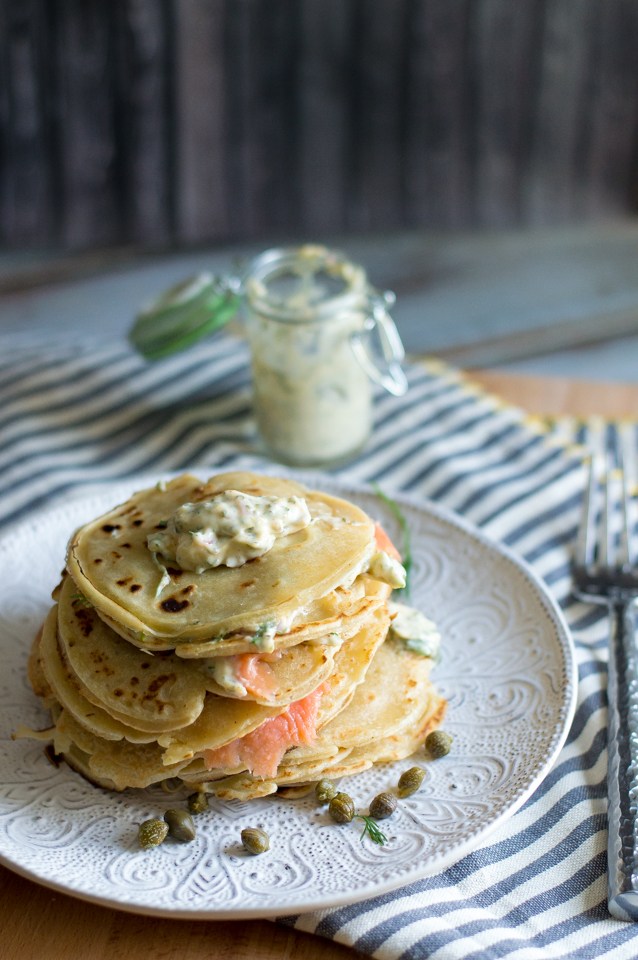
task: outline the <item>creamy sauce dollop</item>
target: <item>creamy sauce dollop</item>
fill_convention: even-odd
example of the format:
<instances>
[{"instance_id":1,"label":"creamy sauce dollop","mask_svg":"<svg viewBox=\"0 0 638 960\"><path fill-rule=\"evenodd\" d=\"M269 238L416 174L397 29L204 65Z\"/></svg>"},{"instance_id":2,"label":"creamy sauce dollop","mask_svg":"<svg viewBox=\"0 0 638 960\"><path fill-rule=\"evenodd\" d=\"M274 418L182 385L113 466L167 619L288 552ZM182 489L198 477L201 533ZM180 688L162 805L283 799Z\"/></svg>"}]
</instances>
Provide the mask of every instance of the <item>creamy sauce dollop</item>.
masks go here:
<instances>
[{"instance_id":1,"label":"creamy sauce dollop","mask_svg":"<svg viewBox=\"0 0 638 960\"><path fill-rule=\"evenodd\" d=\"M300 497L255 496L235 490L228 490L206 501L182 504L167 521L164 528L150 535L147 540L148 547L153 554L159 554L167 561L183 569L199 573L218 566L237 567L268 552L275 543L276 539L302 530L310 524L311 518L306 501Z\"/></svg>"},{"instance_id":2,"label":"creamy sauce dollop","mask_svg":"<svg viewBox=\"0 0 638 960\"><path fill-rule=\"evenodd\" d=\"M237 668L235 658L231 657L220 657L212 660L208 666L208 672L216 683L232 696L239 698L244 698L247 694L246 688L237 675Z\"/></svg>"},{"instance_id":3,"label":"creamy sauce dollop","mask_svg":"<svg viewBox=\"0 0 638 960\"><path fill-rule=\"evenodd\" d=\"M401 603L390 603L390 612L393 617L390 628L391 635L402 642L409 650L434 659L438 656L441 640L440 634L435 623L415 608Z\"/></svg>"},{"instance_id":4,"label":"creamy sauce dollop","mask_svg":"<svg viewBox=\"0 0 638 960\"><path fill-rule=\"evenodd\" d=\"M376 551L369 560L368 572L373 576L385 582L394 589L403 589L406 585L407 575L405 569L400 561L391 556L386 551Z\"/></svg>"}]
</instances>

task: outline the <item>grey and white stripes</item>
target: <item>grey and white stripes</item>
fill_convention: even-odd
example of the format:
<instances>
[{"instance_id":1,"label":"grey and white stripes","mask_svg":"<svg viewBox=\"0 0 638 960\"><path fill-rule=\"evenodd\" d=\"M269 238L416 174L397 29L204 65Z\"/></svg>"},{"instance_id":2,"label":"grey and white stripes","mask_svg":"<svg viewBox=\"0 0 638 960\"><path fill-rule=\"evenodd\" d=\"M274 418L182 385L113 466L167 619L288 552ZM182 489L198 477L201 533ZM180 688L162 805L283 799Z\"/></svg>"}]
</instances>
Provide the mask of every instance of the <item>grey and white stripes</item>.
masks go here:
<instances>
[{"instance_id":1,"label":"grey and white stripes","mask_svg":"<svg viewBox=\"0 0 638 960\"><path fill-rule=\"evenodd\" d=\"M572 730L556 766L528 802L483 846L446 871L379 898L341 908L283 920L301 929L337 939L377 958L553 960L559 958L628 958L638 955L638 929L610 918L606 908L606 620L603 613L574 600L570 591L569 548L574 537L583 480L582 445L608 442L608 427L564 421L550 432L467 384L457 373L434 365L409 367L409 393L403 398L376 396L376 432L358 460L333 473L350 482L378 481L386 491L399 490L433 500L455 510L524 557L547 582L573 630L579 666L579 699ZM229 465L258 466L264 462L255 441L250 405L247 351L241 342L225 336L154 366L147 366L122 343L95 342L89 347L22 350L0 360L0 520L5 525L42 505L85 493L115 479L146 472L158 474L188 468L204 471ZM619 429L634 464L638 455L638 435L633 424Z\"/></svg>"}]
</instances>

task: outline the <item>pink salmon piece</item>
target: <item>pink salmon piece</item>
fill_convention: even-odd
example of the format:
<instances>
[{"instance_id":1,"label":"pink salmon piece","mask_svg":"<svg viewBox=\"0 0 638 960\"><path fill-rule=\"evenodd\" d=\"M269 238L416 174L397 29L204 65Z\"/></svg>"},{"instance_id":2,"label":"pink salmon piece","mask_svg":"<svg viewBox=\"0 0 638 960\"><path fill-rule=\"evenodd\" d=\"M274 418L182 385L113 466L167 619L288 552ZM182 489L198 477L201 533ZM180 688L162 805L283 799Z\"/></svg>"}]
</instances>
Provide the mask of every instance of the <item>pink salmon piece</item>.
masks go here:
<instances>
[{"instance_id":1,"label":"pink salmon piece","mask_svg":"<svg viewBox=\"0 0 638 960\"><path fill-rule=\"evenodd\" d=\"M383 528L379 523L375 523L375 541L379 550L383 551L393 558L401 562L402 558L400 553L392 541Z\"/></svg>"},{"instance_id":2,"label":"pink salmon piece","mask_svg":"<svg viewBox=\"0 0 638 960\"><path fill-rule=\"evenodd\" d=\"M267 697L277 693L278 687L273 672L260 654L245 653L236 655L234 659L234 668L235 676L248 692L256 696Z\"/></svg>"},{"instance_id":3,"label":"pink salmon piece","mask_svg":"<svg viewBox=\"0 0 638 960\"><path fill-rule=\"evenodd\" d=\"M304 698L289 705L283 713L268 719L255 730L243 737L235 740L218 749L205 751L204 756L208 769L241 767L262 778L274 777L282 757L289 748L313 742L316 736L316 727L319 704L323 691L323 684Z\"/></svg>"}]
</instances>

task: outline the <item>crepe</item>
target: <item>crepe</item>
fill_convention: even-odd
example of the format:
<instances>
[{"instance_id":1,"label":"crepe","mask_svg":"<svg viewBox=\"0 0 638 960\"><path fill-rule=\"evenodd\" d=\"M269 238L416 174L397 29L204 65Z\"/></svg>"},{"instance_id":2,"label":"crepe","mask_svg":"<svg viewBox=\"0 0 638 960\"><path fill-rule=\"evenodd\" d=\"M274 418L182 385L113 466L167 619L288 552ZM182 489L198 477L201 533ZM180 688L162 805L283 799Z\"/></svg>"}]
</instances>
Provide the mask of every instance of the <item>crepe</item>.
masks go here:
<instances>
[{"instance_id":1,"label":"crepe","mask_svg":"<svg viewBox=\"0 0 638 960\"><path fill-rule=\"evenodd\" d=\"M218 475L204 484L189 474L135 494L127 502L79 529L68 546L67 567L79 590L115 630L124 629L127 639L147 649L173 649L184 643L206 642L210 647L205 654L222 656L232 652L223 637L239 632L253 636L271 621L284 629L300 610L344 584L351 585L374 549L374 523L356 505L324 493L308 491L293 481L241 472ZM265 555L239 567L219 566L200 573L166 566L166 577L146 541L184 502L205 502L230 488L253 496L304 497L314 521L304 529L278 540Z\"/></svg>"},{"instance_id":2,"label":"crepe","mask_svg":"<svg viewBox=\"0 0 638 960\"><path fill-rule=\"evenodd\" d=\"M350 589L341 587L295 611L295 617L282 622L272 645L273 649L280 650L306 642L320 641L336 633L342 639L346 639L358 631L362 623L379 603L384 603L392 592L388 585L366 573L358 576ZM181 641L173 650L179 658L194 659L231 656L253 651L260 646L249 630L197 642ZM166 652L165 642L145 635L136 634L101 612L100 617L122 637L141 649L156 652Z\"/></svg>"},{"instance_id":3,"label":"crepe","mask_svg":"<svg viewBox=\"0 0 638 960\"><path fill-rule=\"evenodd\" d=\"M306 783L323 777L338 778L367 769L374 763L395 761L410 755L421 745L426 734L441 722L446 706L427 677L428 667L418 655L405 653L394 644L380 644L367 676L359 686L349 703L333 721L321 726L319 735L310 747L293 748L286 752L273 777L260 778L240 769L208 768L204 748L201 756L183 756L168 763L159 744L130 744L126 740L110 741L92 734L65 709L61 711L55 730L54 749L68 758L73 766L94 782L112 789L139 788L178 776L191 787L205 784L221 797L249 799L274 793L281 786ZM379 697L378 674L389 676L394 680L403 677L398 688ZM364 734L369 728L375 732L371 738ZM406 672L406 660L410 661L410 672ZM410 679L418 679L414 687Z\"/></svg>"},{"instance_id":4,"label":"crepe","mask_svg":"<svg viewBox=\"0 0 638 960\"><path fill-rule=\"evenodd\" d=\"M57 605L49 612L34 648L34 657L48 685L49 695L89 732L105 740L120 740L124 738L137 743L152 742L156 736L135 729L117 719L85 697L75 677L65 663L58 644L57 625Z\"/></svg>"},{"instance_id":5,"label":"crepe","mask_svg":"<svg viewBox=\"0 0 638 960\"><path fill-rule=\"evenodd\" d=\"M322 777L336 778L409 755L418 748L426 732L440 722L446 705L430 681L431 659L412 651L390 633L391 615L388 601L399 555L387 535L357 505L288 480L234 471L203 482L189 474L143 491L76 531L67 548L67 568L29 658L29 677L34 690L51 712L53 749L89 780L108 789L141 788L177 778L190 787L205 787L224 797L248 799L307 784ZM263 520L276 532L259 555L210 557L190 570L189 535L200 533L212 543L227 535L208 528L179 527L176 516L212 516L210 509L235 503L243 507L242 523L252 502L265 512L285 503L302 518L289 525ZM171 544L153 532L169 528L170 536L186 538L173 555ZM170 566L170 556L179 556L183 567Z\"/></svg>"},{"instance_id":6,"label":"crepe","mask_svg":"<svg viewBox=\"0 0 638 960\"><path fill-rule=\"evenodd\" d=\"M363 771L375 763L396 761L411 755L419 748L428 732L440 725L447 705L429 679L431 660L405 650L398 643L390 642L380 646L364 681L355 691L350 703L329 723L321 727L319 735L310 747L290 750L285 756L273 778L258 778L245 773L227 778L212 784L213 791L223 798L249 799L274 793L281 786L306 783L321 778L336 779ZM189 782L205 782L209 774L196 774L186 767L182 775Z\"/></svg>"},{"instance_id":7,"label":"crepe","mask_svg":"<svg viewBox=\"0 0 638 960\"><path fill-rule=\"evenodd\" d=\"M201 714L207 689L207 679L204 670L189 670L188 665L174 656L152 656L131 645L110 629L97 615L95 609L86 603L71 579L66 577L60 587L57 627L62 655L85 697L92 703L105 709L113 716L140 729L155 732L183 727L193 722Z\"/></svg>"},{"instance_id":8,"label":"crepe","mask_svg":"<svg viewBox=\"0 0 638 960\"><path fill-rule=\"evenodd\" d=\"M356 688L364 679L375 652L385 639L390 618L385 611L379 610L372 622L339 649L334 662L334 669L328 678L321 685L321 698L317 713L317 729L329 722L350 700ZM251 721L242 723L241 701L225 701L225 711L220 711L216 702L209 699L200 717L191 727L181 731L175 731L159 738L159 742L165 747L165 763L176 762L186 757L192 757L201 751L218 749L253 732L266 720L284 712L280 710L261 714L262 719L258 723L256 711L251 714ZM232 708L232 725L235 732L234 736L220 737L220 724L223 718L223 731L229 730L228 712Z\"/></svg>"},{"instance_id":9,"label":"crepe","mask_svg":"<svg viewBox=\"0 0 638 960\"><path fill-rule=\"evenodd\" d=\"M75 594L73 582L67 577L59 590L57 627L61 655L76 684L89 701L139 729L159 732L177 730L194 722L202 711L207 693L253 702L266 706L284 706L307 695L329 676L334 668L334 659L346 639L334 634L326 643L306 642L270 655L256 653L188 662L172 654L152 655L131 645L109 628L103 620ZM380 605L369 603L366 617L351 618L353 630L371 621ZM234 687L223 684L224 672L232 678L248 675L246 690L237 679Z\"/></svg>"},{"instance_id":10,"label":"crepe","mask_svg":"<svg viewBox=\"0 0 638 960\"><path fill-rule=\"evenodd\" d=\"M96 737L109 741L127 740L132 743L156 743L158 747L158 780L162 778L165 766L193 758L198 752L217 749L259 728L264 721L282 713L291 702L299 702L321 686L322 700L318 713L318 726L325 724L343 707L363 678L379 645L383 642L389 621L385 610L379 608L369 623L353 638L338 647L323 648L319 645L310 645L308 650L298 647L286 652L291 663L286 665L284 657L272 664L290 681L297 677L296 697L288 688L286 701L275 706L265 706L255 701L221 696L206 691L197 715L191 723L166 730L161 712L151 720L145 709L147 703L152 711L163 705L170 709L171 699L160 700L160 694L167 689L164 683L152 697L144 698L144 690L154 684L127 686L125 675L117 675L118 657L126 643L111 632L92 612L80 606L83 629L92 624L96 627L87 632L92 642L80 679L65 659L57 630L63 619L60 613L71 589L65 584L60 595L60 605L51 609L38 642L36 660L48 685L47 690L73 719ZM132 656L150 667L146 672L135 665L132 679L153 669L152 677L171 675L166 661L185 669L187 665L172 657L150 658L131 647ZM86 638L82 636L67 642L77 665L77 650ZM143 695L128 701L130 709L127 715L112 706L127 705L126 691ZM178 706L189 705L185 695L187 689L182 681ZM205 686L196 673L193 689L199 694ZM313 659L317 667L314 671L303 672ZM110 657L104 652L110 640L114 647ZM98 671L89 673L97 653ZM134 715L134 708L141 699L139 714ZM90 688L83 684L82 679L88 680Z\"/></svg>"}]
</instances>

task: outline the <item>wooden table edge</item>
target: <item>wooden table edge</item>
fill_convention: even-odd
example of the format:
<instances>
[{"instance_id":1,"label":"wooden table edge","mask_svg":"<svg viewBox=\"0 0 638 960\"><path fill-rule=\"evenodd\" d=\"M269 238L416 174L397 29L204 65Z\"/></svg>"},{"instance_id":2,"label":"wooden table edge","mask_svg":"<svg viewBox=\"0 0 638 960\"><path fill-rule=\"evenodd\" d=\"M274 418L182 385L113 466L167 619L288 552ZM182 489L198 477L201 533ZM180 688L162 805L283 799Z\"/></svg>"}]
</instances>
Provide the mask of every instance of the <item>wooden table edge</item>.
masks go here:
<instances>
[{"instance_id":1,"label":"wooden table edge","mask_svg":"<svg viewBox=\"0 0 638 960\"><path fill-rule=\"evenodd\" d=\"M611 420L622 419L638 420L638 383L599 381L509 373L493 369L470 369L462 372L468 382L476 384L505 401L536 415L559 416L572 416L577 418L600 417Z\"/></svg>"}]
</instances>

